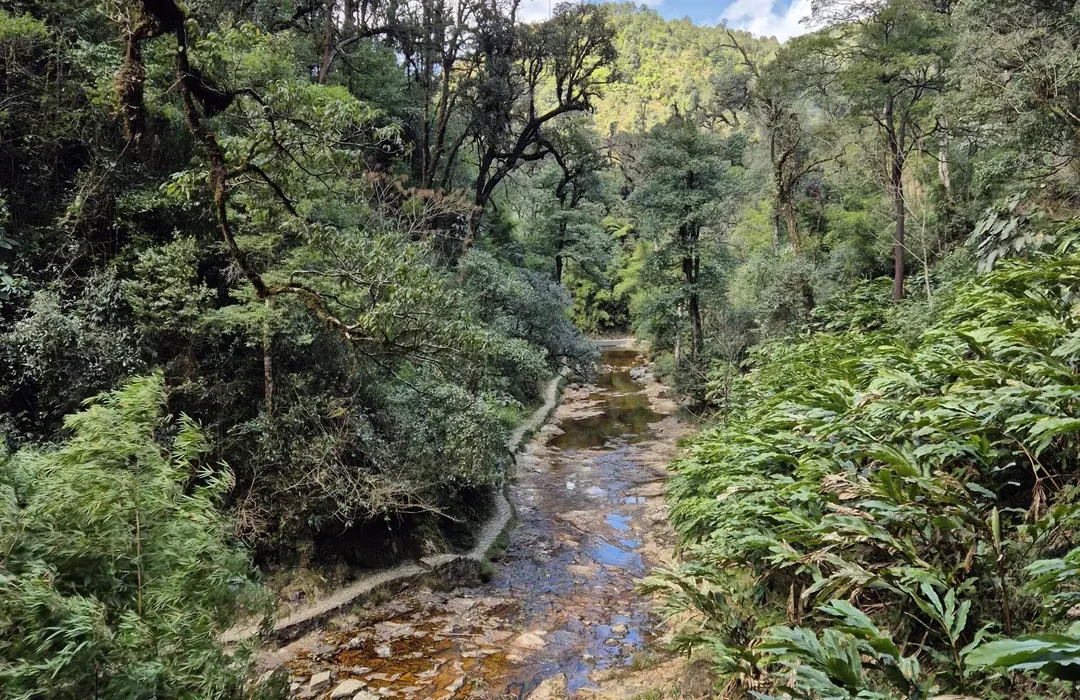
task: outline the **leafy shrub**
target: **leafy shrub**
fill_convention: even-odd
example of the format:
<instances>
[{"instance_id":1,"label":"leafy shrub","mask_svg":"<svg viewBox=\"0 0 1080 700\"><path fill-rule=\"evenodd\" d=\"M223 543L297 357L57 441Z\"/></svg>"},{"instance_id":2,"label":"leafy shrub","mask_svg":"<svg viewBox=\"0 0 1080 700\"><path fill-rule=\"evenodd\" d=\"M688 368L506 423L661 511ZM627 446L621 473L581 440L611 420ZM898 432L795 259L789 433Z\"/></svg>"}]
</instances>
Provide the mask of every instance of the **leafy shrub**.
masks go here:
<instances>
[{"instance_id":1,"label":"leafy shrub","mask_svg":"<svg viewBox=\"0 0 1080 700\"><path fill-rule=\"evenodd\" d=\"M65 419L71 437L53 451L22 450L0 462L0 640L0 681L5 697L224 698L245 696L249 654L244 647L229 655L216 640L219 634L241 616L265 610L264 601L245 552L230 543L231 526L218 512L219 499L232 483L227 472L215 471L199 461L208 446L199 428L185 416L174 422L162 411L166 399L160 374L133 380L120 389L91 399L84 410Z\"/></svg>"},{"instance_id":2,"label":"leafy shrub","mask_svg":"<svg viewBox=\"0 0 1080 700\"><path fill-rule=\"evenodd\" d=\"M599 357L598 351L571 322L566 311L572 302L565 289L542 273L501 263L490 254L473 249L460 261L466 279L465 293L477 306L477 315L495 330L514 338L520 338L545 351L547 361L552 368L563 362L582 374L589 374Z\"/></svg>"},{"instance_id":3,"label":"leafy shrub","mask_svg":"<svg viewBox=\"0 0 1080 700\"><path fill-rule=\"evenodd\" d=\"M797 697L875 697L930 694L940 688L995 693L999 677L984 672L989 653L975 651L987 638L1032 631L1037 596L1018 589L1025 567L1041 554L1072 547L1071 480L1080 429L1076 375L1080 365L1080 328L1075 311L1080 292L1080 255L1000 261L992 274L955 285L918 344L909 344L892 329L896 311L862 300L882 296L870 288L849 298L845 306L818 310L815 333L754 349L746 382L739 385L742 408L732 411L726 423L703 432L675 467L672 516L690 561L676 570L656 573L647 588L669 590L674 607L696 611L702 627L678 640L684 645L708 645L737 684ZM731 390L727 373L716 372L710 389L718 393ZM1065 563L1035 566L1036 576L1071 567Z\"/></svg>"}]
</instances>

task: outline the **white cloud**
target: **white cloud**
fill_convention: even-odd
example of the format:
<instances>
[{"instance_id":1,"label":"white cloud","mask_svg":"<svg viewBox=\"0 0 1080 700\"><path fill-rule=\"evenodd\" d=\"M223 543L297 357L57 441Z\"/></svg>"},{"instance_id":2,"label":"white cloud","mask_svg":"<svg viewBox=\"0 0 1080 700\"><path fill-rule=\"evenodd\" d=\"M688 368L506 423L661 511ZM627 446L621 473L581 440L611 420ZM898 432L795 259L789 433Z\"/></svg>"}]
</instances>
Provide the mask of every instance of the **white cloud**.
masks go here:
<instances>
[{"instance_id":1,"label":"white cloud","mask_svg":"<svg viewBox=\"0 0 1080 700\"><path fill-rule=\"evenodd\" d=\"M553 9L557 0L551 0L549 6L549 0L523 0L520 5L518 11L518 18L523 21L528 22L532 22L542 20L547 18L549 14L549 7Z\"/></svg>"},{"instance_id":2,"label":"white cloud","mask_svg":"<svg viewBox=\"0 0 1080 700\"><path fill-rule=\"evenodd\" d=\"M790 38L807 32L808 28L799 21L811 14L811 0L792 0L786 3L782 0L734 0L722 13L720 20L734 29L746 30L757 36L774 36L781 42Z\"/></svg>"}]
</instances>

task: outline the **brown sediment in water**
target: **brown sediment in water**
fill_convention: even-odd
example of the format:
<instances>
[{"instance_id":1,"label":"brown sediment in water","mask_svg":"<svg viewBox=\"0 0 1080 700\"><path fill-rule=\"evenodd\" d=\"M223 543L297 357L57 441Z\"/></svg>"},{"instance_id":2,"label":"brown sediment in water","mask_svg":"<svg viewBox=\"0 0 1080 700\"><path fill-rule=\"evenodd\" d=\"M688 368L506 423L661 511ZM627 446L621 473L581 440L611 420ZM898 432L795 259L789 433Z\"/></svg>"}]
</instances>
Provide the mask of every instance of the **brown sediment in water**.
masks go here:
<instances>
[{"instance_id":1,"label":"brown sediment in water","mask_svg":"<svg viewBox=\"0 0 1080 700\"><path fill-rule=\"evenodd\" d=\"M666 521L663 481L676 438L688 430L675 416L676 405L641 367L643 360L633 350L605 349L604 366L594 385L570 385L550 424L538 432L521 455L510 495L519 521L489 583L477 588L448 591L414 588L335 621L334 629L310 634L302 643L305 649L288 662L295 697L326 697L343 679L354 678L376 695L414 699L524 697L544 679L563 673L571 694L590 688L603 673L624 667L653 640L658 628L650 600L634 593L636 581L655 565L669 563L673 540ZM333 684L317 692L308 692L307 679L325 669L333 672Z\"/></svg>"}]
</instances>

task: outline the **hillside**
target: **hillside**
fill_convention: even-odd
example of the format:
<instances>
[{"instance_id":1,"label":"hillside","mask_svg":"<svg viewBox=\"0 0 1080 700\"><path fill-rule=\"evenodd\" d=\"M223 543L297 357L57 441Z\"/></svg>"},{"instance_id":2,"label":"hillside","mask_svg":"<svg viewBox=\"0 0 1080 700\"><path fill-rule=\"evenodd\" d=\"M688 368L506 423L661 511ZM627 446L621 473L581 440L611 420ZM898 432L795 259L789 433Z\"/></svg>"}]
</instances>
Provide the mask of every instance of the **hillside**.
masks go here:
<instances>
[{"instance_id":1,"label":"hillside","mask_svg":"<svg viewBox=\"0 0 1080 700\"><path fill-rule=\"evenodd\" d=\"M519 4L500 0L193 1L12 0L0 10L0 695L15 698L273 697L335 690L256 671L258 641L226 649L220 635L291 606L390 566L459 560L513 487L566 496L508 539L526 567L468 561L515 593L483 610L521 613L490 625L529 648L486 676L521 688L464 686L464 663L495 643L474 630L475 650L432 638L455 672L439 693L522 694L566 667L575 694L605 665L641 667L661 632L642 634L653 600L635 599L633 620L617 619L631 576L583 618L552 617L564 629L530 628L529 603L548 595L547 576L602 590L607 556L628 563L678 612L674 644L702 674L701 693L732 697L1069 696L1079 649L1075 601L1077 224L1080 175L1080 15L1074 2L884 0L815 2L807 33L782 43L625 4L560 3L544 21L523 22ZM675 398L700 431L673 465L669 504L678 542L643 545L618 527L661 533L663 486L619 481L620 470L646 480L667 450L632 447L655 438L653 405L675 421ZM526 479L506 443L566 375L582 444L547 433ZM589 339L633 334L633 367L620 365ZM356 632L390 635L392 615Z\"/></svg>"}]
</instances>

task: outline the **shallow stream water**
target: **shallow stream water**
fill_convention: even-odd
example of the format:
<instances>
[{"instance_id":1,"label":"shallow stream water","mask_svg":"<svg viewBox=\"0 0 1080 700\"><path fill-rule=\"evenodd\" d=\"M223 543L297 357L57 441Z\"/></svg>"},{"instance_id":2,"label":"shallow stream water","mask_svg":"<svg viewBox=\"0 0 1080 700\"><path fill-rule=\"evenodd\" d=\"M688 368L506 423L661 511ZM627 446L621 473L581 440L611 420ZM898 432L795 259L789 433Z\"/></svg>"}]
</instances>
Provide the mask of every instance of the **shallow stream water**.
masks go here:
<instances>
[{"instance_id":1,"label":"shallow stream water","mask_svg":"<svg viewBox=\"0 0 1080 700\"><path fill-rule=\"evenodd\" d=\"M563 673L571 693L593 685L597 671L630 665L651 639L656 628L650 600L633 592L637 581L652 566L665 562L671 545L664 500L664 470L680 427L672 402L661 398L659 387L648 375L640 382L631 378L632 369L640 378L642 359L632 350L607 349L595 384L569 386L552 420L521 453L510 494L518 522L489 582L477 588L442 591L420 588L406 590L391 600L344 617L314 639L288 663L296 696L323 696L344 679L357 679L373 696L415 698L523 698L544 679ZM310 692L304 680L321 670L332 670L335 684L320 692Z\"/></svg>"}]
</instances>

